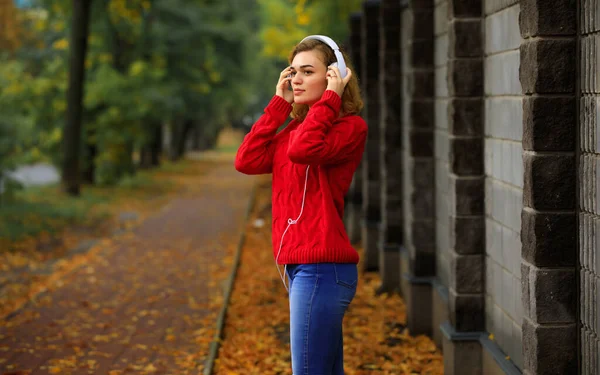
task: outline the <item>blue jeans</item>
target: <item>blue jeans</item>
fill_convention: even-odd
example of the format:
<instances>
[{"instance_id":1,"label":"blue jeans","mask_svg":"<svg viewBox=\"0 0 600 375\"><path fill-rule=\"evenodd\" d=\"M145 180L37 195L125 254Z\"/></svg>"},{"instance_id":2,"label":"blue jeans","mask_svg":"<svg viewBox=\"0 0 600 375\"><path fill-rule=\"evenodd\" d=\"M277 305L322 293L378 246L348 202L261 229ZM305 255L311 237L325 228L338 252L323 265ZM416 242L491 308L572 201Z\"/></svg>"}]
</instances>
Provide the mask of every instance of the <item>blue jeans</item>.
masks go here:
<instances>
[{"instance_id":1,"label":"blue jeans","mask_svg":"<svg viewBox=\"0 0 600 375\"><path fill-rule=\"evenodd\" d=\"M286 266L289 279L290 319L290 335L293 375L343 375L343 346L342 323L344 315L355 294L358 276L357 264L323 263L315 264L295 264Z\"/></svg>"}]
</instances>

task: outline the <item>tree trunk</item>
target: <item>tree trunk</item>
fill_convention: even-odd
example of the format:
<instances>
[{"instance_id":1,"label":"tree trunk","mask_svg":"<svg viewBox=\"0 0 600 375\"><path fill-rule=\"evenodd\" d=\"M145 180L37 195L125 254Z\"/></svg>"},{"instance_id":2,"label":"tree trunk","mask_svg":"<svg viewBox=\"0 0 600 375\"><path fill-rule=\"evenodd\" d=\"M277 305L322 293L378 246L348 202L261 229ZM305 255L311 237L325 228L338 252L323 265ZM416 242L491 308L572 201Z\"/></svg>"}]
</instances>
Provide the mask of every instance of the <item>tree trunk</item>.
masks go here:
<instances>
[{"instance_id":1,"label":"tree trunk","mask_svg":"<svg viewBox=\"0 0 600 375\"><path fill-rule=\"evenodd\" d=\"M79 163L81 140L82 105L85 77L85 61L87 46L91 0L73 0L73 9L71 39L69 86L67 96L67 110L65 127L63 132L64 154L62 177L63 190L70 195L77 196L80 192L80 180Z\"/></svg>"},{"instance_id":2,"label":"tree trunk","mask_svg":"<svg viewBox=\"0 0 600 375\"><path fill-rule=\"evenodd\" d=\"M142 146L141 154L140 167L144 169L148 169L160 165L160 158L162 139L162 123L154 121L156 122L150 122L150 139Z\"/></svg>"},{"instance_id":3,"label":"tree trunk","mask_svg":"<svg viewBox=\"0 0 600 375\"><path fill-rule=\"evenodd\" d=\"M184 155L185 151L186 140L190 130L193 126L193 121L188 119L182 122L176 123L173 130L173 133L170 159L173 161L180 159Z\"/></svg>"},{"instance_id":4,"label":"tree trunk","mask_svg":"<svg viewBox=\"0 0 600 375\"><path fill-rule=\"evenodd\" d=\"M152 166L157 167L160 165L160 156L162 152L163 134L163 128L162 123L158 123L155 129L155 133L153 139L154 142L151 145L151 158Z\"/></svg>"},{"instance_id":5,"label":"tree trunk","mask_svg":"<svg viewBox=\"0 0 600 375\"><path fill-rule=\"evenodd\" d=\"M98 151L96 142L94 138L95 138L95 130L90 129L88 132L85 143L85 158L84 169L82 175L83 182L91 184L95 184L95 159L97 155ZM90 141L90 138L94 139L93 141Z\"/></svg>"}]
</instances>

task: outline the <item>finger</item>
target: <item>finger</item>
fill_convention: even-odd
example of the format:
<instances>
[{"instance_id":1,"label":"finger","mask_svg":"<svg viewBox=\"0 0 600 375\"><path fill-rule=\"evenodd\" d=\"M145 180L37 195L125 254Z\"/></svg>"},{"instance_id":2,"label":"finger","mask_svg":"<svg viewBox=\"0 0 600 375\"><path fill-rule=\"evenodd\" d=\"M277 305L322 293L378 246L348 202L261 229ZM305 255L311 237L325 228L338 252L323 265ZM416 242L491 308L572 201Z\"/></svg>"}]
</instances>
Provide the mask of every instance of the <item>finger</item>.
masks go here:
<instances>
[{"instance_id":1,"label":"finger","mask_svg":"<svg viewBox=\"0 0 600 375\"><path fill-rule=\"evenodd\" d=\"M282 88L286 88L288 83L292 82L291 81L291 78L287 77L280 79L280 85Z\"/></svg>"},{"instance_id":2,"label":"finger","mask_svg":"<svg viewBox=\"0 0 600 375\"><path fill-rule=\"evenodd\" d=\"M352 71L348 68L346 68L346 70L347 74L345 78L344 76L343 83L346 84L347 84L351 78L352 76Z\"/></svg>"},{"instance_id":3,"label":"finger","mask_svg":"<svg viewBox=\"0 0 600 375\"><path fill-rule=\"evenodd\" d=\"M292 73L292 68L293 67L289 66L286 68L282 71L281 70L280 77L282 77L286 76Z\"/></svg>"}]
</instances>

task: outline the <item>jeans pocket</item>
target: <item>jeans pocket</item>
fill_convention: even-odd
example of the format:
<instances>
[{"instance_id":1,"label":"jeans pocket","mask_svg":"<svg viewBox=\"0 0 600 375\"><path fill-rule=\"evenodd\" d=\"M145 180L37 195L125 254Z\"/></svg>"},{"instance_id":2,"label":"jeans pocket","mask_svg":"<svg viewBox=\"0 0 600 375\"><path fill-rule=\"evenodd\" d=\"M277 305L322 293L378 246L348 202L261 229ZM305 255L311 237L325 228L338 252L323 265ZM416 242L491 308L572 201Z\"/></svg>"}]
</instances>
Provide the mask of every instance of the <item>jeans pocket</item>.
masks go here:
<instances>
[{"instance_id":1,"label":"jeans pocket","mask_svg":"<svg viewBox=\"0 0 600 375\"><path fill-rule=\"evenodd\" d=\"M353 290L357 287L358 274L357 265L349 263L350 264L344 264L338 263L333 265L337 284L345 287L349 289Z\"/></svg>"}]
</instances>

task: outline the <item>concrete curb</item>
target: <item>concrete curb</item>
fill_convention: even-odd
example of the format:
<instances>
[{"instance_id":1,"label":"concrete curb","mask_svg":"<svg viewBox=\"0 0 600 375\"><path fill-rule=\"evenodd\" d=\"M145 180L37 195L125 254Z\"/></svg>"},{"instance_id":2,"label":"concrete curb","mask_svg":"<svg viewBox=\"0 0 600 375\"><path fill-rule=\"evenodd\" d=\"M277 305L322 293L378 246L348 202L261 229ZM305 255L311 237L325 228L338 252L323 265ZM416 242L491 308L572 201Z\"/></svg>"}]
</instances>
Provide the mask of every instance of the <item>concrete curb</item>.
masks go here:
<instances>
[{"instance_id":1,"label":"concrete curb","mask_svg":"<svg viewBox=\"0 0 600 375\"><path fill-rule=\"evenodd\" d=\"M222 307L217 320L215 335L209 349L209 354L206 360L203 375L212 375L215 363L218 356L218 352L222 338L223 330L229 303L235 279L240 262L242 249L246 238L245 231L245 225L248 221L256 200L257 187L259 182L257 181L253 186L244 219L244 226L237 247L232 269L228 279L227 278L225 293Z\"/></svg>"}]
</instances>

